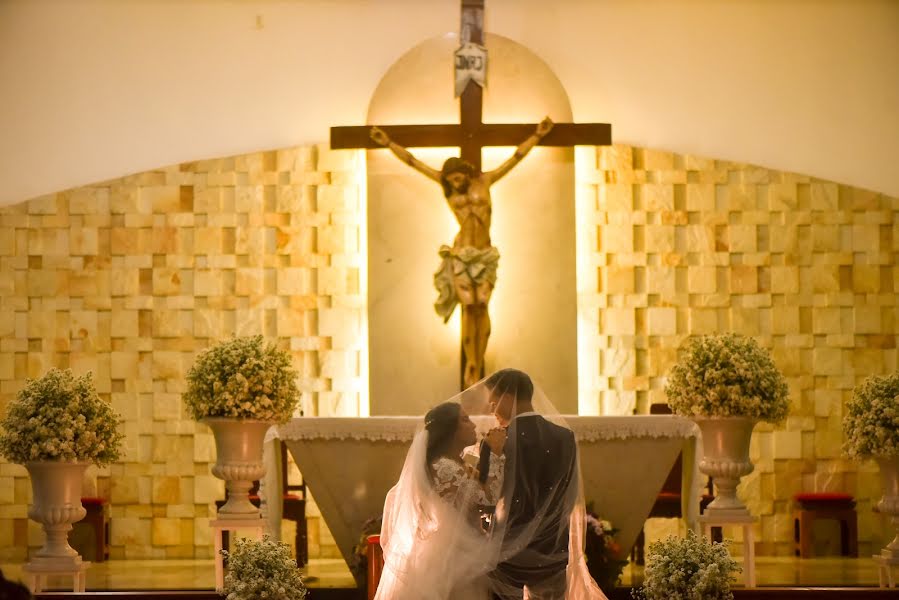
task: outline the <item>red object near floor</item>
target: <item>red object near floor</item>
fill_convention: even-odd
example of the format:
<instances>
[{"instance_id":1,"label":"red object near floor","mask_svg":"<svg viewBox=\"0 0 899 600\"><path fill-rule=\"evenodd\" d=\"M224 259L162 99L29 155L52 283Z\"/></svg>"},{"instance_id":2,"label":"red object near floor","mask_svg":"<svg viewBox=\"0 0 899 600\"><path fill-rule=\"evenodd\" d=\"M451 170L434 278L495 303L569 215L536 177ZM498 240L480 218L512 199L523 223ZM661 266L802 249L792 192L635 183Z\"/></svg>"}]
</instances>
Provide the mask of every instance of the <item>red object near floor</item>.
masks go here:
<instances>
[{"instance_id":1,"label":"red object near floor","mask_svg":"<svg viewBox=\"0 0 899 600\"><path fill-rule=\"evenodd\" d=\"M842 556L858 557L857 520L854 498L850 494L836 493L800 493L794 495L794 529L795 555L804 558L812 558L814 544L813 533L814 521L821 519L837 520L840 525L840 544Z\"/></svg>"},{"instance_id":2,"label":"red object near floor","mask_svg":"<svg viewBox=\"0 0 899 600\"><path fill-rule=\"evenodd\" d=\"M384 561L382 549L380 545L380 535L372 535L367 537L368 549L367 598L371 600L374 598L384 565Z\"/></svg>"},{"instance_id":3,"label":"red object near floor","mask_svg":"<svg viewBox=\"0 0 899 600\"><path fill-rule=\"evenodd\" d=\"M87 513L83 521L91 530L93 543L93 556L85 556L85 558L96 562L103 562L109 558L110 525L109 512L109 504L104 498L82 497L81 502Z\"/></svg>"}]
</instances>

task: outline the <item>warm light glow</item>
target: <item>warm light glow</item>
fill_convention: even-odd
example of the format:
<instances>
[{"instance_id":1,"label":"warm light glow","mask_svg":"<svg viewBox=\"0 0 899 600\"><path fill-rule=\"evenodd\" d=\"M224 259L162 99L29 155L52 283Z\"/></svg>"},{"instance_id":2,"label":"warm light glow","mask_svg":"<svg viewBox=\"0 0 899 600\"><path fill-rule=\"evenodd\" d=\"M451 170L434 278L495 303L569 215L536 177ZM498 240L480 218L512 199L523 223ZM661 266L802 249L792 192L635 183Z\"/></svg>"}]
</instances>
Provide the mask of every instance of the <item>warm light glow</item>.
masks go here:
<instances>
[{"instance_id":1,"label":"warm light glow","mask_svg":"<svg viewBox=\"0 0 899 600\"><path fill-rule=\"evenodd\" d=\"M598 357L594 341L598 333L598 306L588 300L596 297L597 283L597 266L595 262L595 249L590 247L593 208L592 204L595 200L595 186L586 181L586 174L595 170L597 157L596 147L575 147L575 194L576 240L577 336L578 368L578 414L583 415L599 415L601 411L598 395Z\"/></svg>"},{"instance_id":2,"label":"warm light glow","mask_svg":"<svg viewBox=\"0 0 899 600\"><path fill-rule=\"evenodd\" d=\"M487 147L482 150L482 171L488 171L497 167L504 161L512 156L516 149L513 145L508 147L503 146L501 147Z\"/></svg>"},{"instance_id":3,"label":"warm light glow","mask_svg":"<svg viewBox=\"0 0 899 600\"><path fill-rule=\"evenodd\" d=\"M435 224L435 228L442 232L440 239L434 239L433 256L433 268L435 272L439 265L437 250L440 244L452 245L454 238L458 232L459 226L443 195L443 190L438 184L434 183L431 189L430 196L422 201L440 202L443 207L439 224ZM440 326L442 344L449 348L452 354L459 354L461 334L461 307L457 306L447 323ZM422 160L436 169L440 169L446 159L455 156L459 156L459 148L420 148L415 150L415 155ZM424 306L432 306L437 297L437 292L430 280L427 284L419 288L425 293L414 302L422 302ZM432 311L434 320L440 322L441 318L436 312Z\"/></svg>"},{"instance_id":4,"label":"warm light glow","mask_svg":"<svg viewBox=\"0 0 899 600\"><path fill-rule=\"evenodd\" d=\"M500 255L497 286L498 290L494 292L490 306L490 316L493 332L519 328L515 320L521 316L503 309L499 302L511 300L503 294L504 273L514 266L510 261L509 251L506 236L517 229L521 219L528 218L528 214L513 210L505 211L505 220L497 223L496 214L497 203L515 202L515 197L507 198L501 186L508 181L501 181L496 187L492 188L492 200L494 204L494 219L491 234L493 245L499 249ZM487 147L482 149L482 171L489 171L498 167L516 151L515 146L501 147ZM488 372L496 369L511 366L506 364L497 364L494 354L496 339L492 339L488 344L485 357L485 365ZM539 161L540 148L533 150L525 160L530 162ZM505 177L511 179L517 176L523 165L519 165ZM506 114L500 122L514 122Z\"/></svg>"},{"instance_id":5,"label":"warm light glow","mask_svg":"<svg viewBox=\"0 0 899 600\"><path fill-rule=\"evenodd\" d=\"M433 271L436 271L439 265L438 249L441 244L451 245L460 228L443 195L443 191L439 183L429 181L430 186L427 196L420 201L440 203L442 209L435 221L429 228L436 236L433 242L432 255ZM439 327L440 345L449 348L452 354L458 353L461 336L461 308L457 306L449 321ZM446 159L459 155L459 148L435 147L433 148L416 148L412 149L416 157L435 169L441 169ZM409 298L410 303L417 303L421 306L432 306L438 295L431 280L429 279L414 287L420 294ZM442 319L437 313L430 310L436 323ZM412 172L412 176L426 179L423 175ZM409 167L402 165L404 169Z\"/></svg>"},{"instance_id":6,"label":"warm light glow","mask_svg":"<svg viewBox=\"0 0 899 600\"><path fill-rule=\"evenodd\" d=\"M373 150L368 156L369 215L371 414L415 414L458 391L460 340L458 308L451 324L444 324L432 307L436 296L432 277L439 265L438 246L451 245L459 228L438 186L383 150ZM574 217L572 152L539 147L491 190L494 212L491 236L501 255L496 285L490 305L492 329L485 357L486 370L513 365L531 372L575 413L577 409L574 243L571 233ZM458 47L454 39L432 38L413 48L397 60L382 77L369 104L366 122L392 124L459 123L459 101L452 96L452 53ZM558 79L544 62L523 46L505 38L487 36L495 60L490 67L488 92L484 94L483 119L488 123L539 122L547 113L560 123L572 121L570 102ZM411 146L414 156L437 170L448 156L459 156L459 148L425 149ZM512 140L513 146L484 149L483 167L490 170L509 158L520 140ZM560 211L546 209L565 199Z\"/></svg>"},{"instance_id":7,"label":"warm light glow","mask_svg":"<svg viewBox=\"0 0 899 600\"><path fill-rule=\"evenodd\" d=\"M368 238L367 215L368 200L367 187L367 172L366 153L362 150L357 150L356 168L353 173L353 179L359 190L358 208L359 214L359 246L358 250L360 259L359 270L359 293L362 305L367 307L368 289ZM368 417L370 412L369 375L368 310L361 310L360 325L360 333L358 342L359 358L358 408L358 417Z\"/></svg>"}]
</instances>

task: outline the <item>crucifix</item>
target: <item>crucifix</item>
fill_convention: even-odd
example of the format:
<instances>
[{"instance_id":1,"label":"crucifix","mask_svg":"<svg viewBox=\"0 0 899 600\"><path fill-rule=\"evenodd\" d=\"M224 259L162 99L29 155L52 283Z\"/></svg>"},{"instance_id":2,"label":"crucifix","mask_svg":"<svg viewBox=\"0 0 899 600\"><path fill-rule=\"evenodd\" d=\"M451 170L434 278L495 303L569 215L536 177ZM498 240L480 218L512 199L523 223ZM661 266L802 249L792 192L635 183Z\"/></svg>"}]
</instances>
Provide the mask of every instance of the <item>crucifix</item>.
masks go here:
<instances>
[{"instance_id":1,"label":"crucifix","mask_svg":"<svg viewBox=\"0 0 899 600\"><path fill-rule=\"evenodd\" d=\"M455 57L457 95L460 90L460 124L359 126L331 127L331 149L374 149L387 147L404 162L440 184L449 207L454 213L460 228L452 246L441 246L439 253L442 260L434 279L439 296L434 309L447 321L457 305L461 304L461 389L468 388L484 376L484 357L490 332L490 320L487 306L495 283L499 252L490 242L491 201L489 187L507 173L535 146L607 145L611 143L611 125L601 123L553 123L548 117L538 124L490 124L482 122L483 97L486 69L483 28L484 0L461 0L461 46ZM460 157L449 158L439 171L415 158L406 147L460 147ZM481 171L481 151L483 147L517 145L516 153L497 168L485 173Z\"/></svg>"}]
</instances>

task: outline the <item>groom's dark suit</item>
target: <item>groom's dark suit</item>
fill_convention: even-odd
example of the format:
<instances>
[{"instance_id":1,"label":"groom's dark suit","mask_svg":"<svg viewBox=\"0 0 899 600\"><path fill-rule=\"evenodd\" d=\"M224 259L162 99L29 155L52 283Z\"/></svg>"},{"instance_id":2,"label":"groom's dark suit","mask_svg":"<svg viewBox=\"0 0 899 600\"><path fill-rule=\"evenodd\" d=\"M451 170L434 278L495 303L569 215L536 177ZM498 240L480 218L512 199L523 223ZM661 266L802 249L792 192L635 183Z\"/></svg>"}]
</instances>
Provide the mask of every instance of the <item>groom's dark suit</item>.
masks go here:
<instances>
[{"instance_id":1,"label":"groom's dark suit","mask_svg":"<svg viewBox=\"0 0 899 600\"><path fill-rule=\"evenodd\" d=\"M564 586L564 574L568 561L569 529L568 520L576 502L578 493L577 470L577 448L572 431L554 424L535 413L525 413L513 419L507 430L506 457L506 477L503 488L503 501L505 505L505 532L503 546L503 560L497 567L494 577L497 581L520 588L526 585L530 587L561 577L561 585Z\"/></svg>"}]
</instances>

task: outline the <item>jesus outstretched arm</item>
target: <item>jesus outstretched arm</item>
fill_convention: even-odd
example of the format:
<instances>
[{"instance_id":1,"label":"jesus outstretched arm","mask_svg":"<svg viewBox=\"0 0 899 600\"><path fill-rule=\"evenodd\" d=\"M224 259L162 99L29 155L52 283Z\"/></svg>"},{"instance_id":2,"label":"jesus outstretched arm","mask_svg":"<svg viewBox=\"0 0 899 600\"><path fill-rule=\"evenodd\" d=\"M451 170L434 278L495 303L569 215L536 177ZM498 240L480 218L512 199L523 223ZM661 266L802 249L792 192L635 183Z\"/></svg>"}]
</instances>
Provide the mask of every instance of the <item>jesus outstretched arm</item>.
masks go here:
<instances>
[{"instance_id":1,"label":"jesus outstretched arm","mask_svg":"<svg viewBox=\"0 0 899 600\"><path fill-rule=\"evenodd\" d=\"M370 138L377 143L390 149L400 160L409 165L433 180L440 182L441 178L441 172L431 167L414 157L407 149L392 141L385 131L377 127L372 127L370 133Z\"/></svg>"},{"instance_id":2,"label":"jesus outstretched arm","mask_svg":"<svg viewBox=\"0 0 899 600\"><path fill-rule=\"evenodd\" d=\"M494 183L506 174L526 156L553 127L554 123L549 117L545 117L537 126L535 132L519 145L513 155L497 168L484 174L484 178L488 186Z\"/></svg>"}]
</instances>

